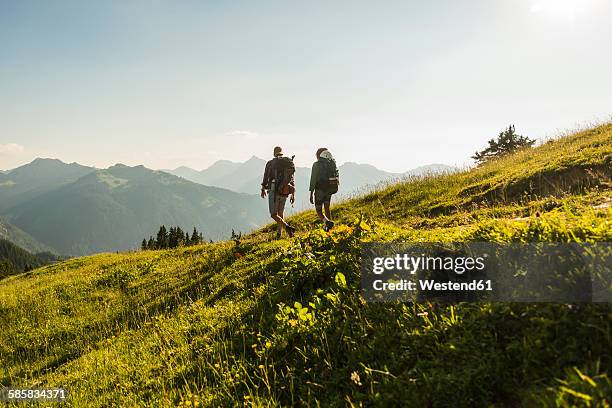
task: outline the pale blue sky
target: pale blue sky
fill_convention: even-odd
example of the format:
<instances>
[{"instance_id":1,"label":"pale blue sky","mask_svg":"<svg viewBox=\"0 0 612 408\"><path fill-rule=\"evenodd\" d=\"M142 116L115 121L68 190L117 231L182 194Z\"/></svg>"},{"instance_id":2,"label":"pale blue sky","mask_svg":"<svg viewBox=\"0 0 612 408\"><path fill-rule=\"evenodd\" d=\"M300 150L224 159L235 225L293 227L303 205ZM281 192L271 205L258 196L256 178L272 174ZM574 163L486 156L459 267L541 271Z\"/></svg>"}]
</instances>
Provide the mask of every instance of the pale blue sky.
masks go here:
<instances>
[{"instance_id":1,"label":"pale blue sky","mask_svg":"<svg viewBox=\"0 0 612 408\"><path fill-rule=\"evenodd\" d=\"M388 171L402 171L427 163L465 164L472 153L511 122L520 133L539 139L587 122L609 118L612 111L612 0L448 0L385 2L320 2L86 1L0 0L0 170L15 167L40 156L104 167L119 162L156 168L173 168L184 164L201 170L220 158L242 161L253 155L268 158L274 145L281 144L302 166L311 163L317 146L328 146L340 161L366 162Z\"/></svg>"}]
</instances>

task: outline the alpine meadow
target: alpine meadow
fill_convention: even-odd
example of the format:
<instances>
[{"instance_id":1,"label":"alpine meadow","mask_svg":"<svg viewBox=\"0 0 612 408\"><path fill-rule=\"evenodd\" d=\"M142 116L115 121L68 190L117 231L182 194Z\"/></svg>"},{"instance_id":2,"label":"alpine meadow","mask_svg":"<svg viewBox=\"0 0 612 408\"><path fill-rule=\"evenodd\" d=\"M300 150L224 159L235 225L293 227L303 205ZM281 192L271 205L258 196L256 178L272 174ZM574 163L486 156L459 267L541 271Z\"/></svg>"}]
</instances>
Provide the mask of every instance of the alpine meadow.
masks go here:
<instances>
[{"instance_id":1,"label":"alpine meadow","mask_svg":"<svg viewBox=\"0 0 612 408\"><path fill-rule=\"evenodd\" d=\"M604 123L490 160L474 168L456 172L410 178L346 200L333 208L336 227L327 233L316 223L315 211L302 212L287 219L298 231L294 238L274 239L274 224L230 240L173 249L101 254L72 259L0 279L0 384L7 387L66 387L71 395L63 406L77 407L318 406L395 406L452 407L493 406L609 407L612 384L610 379L612 310L609 303L559 304L529 303L366 303L360 295L361 244L371 242L611 242L612 123ZM91 174L93 185L115 181L122 168Z\"/></svg>"}]
</instances>

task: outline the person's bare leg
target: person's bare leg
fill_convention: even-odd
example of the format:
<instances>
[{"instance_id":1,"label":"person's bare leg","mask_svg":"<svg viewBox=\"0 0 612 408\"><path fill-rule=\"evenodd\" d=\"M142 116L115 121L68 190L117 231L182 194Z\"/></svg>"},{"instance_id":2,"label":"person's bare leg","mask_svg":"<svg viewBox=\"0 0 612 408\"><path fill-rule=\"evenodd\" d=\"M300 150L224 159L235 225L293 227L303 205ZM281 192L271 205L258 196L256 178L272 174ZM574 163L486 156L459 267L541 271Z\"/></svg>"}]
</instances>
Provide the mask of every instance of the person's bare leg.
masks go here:
<instances>
[{"instance_id":1,"label":"person's bare leg","mask_svg":"<svg viewBox=\"0 0 612 408\"><path fill-rule=\"evenodd\" d=\"M284 223L278 223L277 237L279 237L279 239L282 235L283 226L287 224L286 223L284 220L284 208L280 206L280 202L277 206L277 214L279 217L283 222Z\"/></svg>"},{"instance_id":2,"label":"person's bare leg","mask_svg":"<svg viewBox=\"0 0 612 408\"><path fill-rule=\"evenodd\" d=\"M275 214L271 216L273 220L274 220L281 226L285 226L289 225L284 221L284 219L277 214Z\"/></svg>"},{"instance_id":3,"label":"person's bare leg","mask_svg":"<svg viewBox=\"0 0 612 408\"><path fill-rule=\"evenodd\" d=\"M284 207L280 205L280 202L277 207L277 213L281 219L284 219Z\"/></svg>"},{"instance_id":4,"label":"person's bare leg","mask_svg":"<svg viewBox=\"0 0 612 408\"><path fill-rule=\"evenodd\" d=\"M276 207L276 214L270 216L278 223L278 227L281 231L284 227L285 230L290 229L294 231L291 227L283 218L284 212L284 208L280 208L280 203L278 203Z\"/></svg>"},{"instance_id":5,"label":"person's bare leg","mask_svg":"<svg viewBox=\"0 0 612 408\"><path fill-rule=\"evenodd\" d=\"M325 202L324 205L325 217L329 220L331 220L332 219L331 214L330 202Z\"/></svg>"},{"instance_id":6,"label":"person's bare leg","mask_svg":"<svg viewBox=\"0 0 612 408\"><path fill-rule=\"evenodd\" d=\"M325 230L328 231L333 228L335 223L331 220L331 216L330 203L329 201L323 203L323 205L325 213Z\"/></svg>"},{"instance_id":7,"label":"person's bare leg","mask_svg":"<svg viewBox=\"0 0 612 408\"><path fill-rule=\"evenodd\" d=\"M324 222L329 221L323 213L323 209L322 205L316 205L315 208L318 216L320 220Z\"/></svg>"}]
</instances>

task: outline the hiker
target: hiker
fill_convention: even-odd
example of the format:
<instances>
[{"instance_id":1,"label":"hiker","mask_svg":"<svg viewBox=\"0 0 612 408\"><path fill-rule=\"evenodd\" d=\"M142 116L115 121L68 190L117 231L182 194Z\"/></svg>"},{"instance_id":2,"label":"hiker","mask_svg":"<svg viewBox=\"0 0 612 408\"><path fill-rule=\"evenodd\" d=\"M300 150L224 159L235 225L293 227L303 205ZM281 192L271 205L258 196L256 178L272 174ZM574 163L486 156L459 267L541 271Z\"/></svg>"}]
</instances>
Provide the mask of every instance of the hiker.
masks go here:
<instances>
[{"instance_id":1,"label":"hiker","mask_svg":"<svg viewBox=\"0 0 612 408\"><path fill-rule=\"evenodd\" d=\"M319 148L316 152L317 161L313 164L311 173L310 184L310 203L315 205L316 212L319 218L324 224L324 230L328 231L335 225L331 218L331 211L330 206L331 196L338 191L339 181L339 176L336 163L331 154L326 148Z\"/></svg>"},{"instance_id":2,"label":"hiker","mask_svg":"<svg viewBox=\"0 0 612 408\"><path fill-rule=\"evenodd\" d=\"M276 146L273 151L274 158L266 163L263 179L261 186L261 197L265 198L267 193L269 210L271 216L277 223L277 238L281 237L283 227L291 238L295 232L295 228L289 225L284 219L284 209L287 197L290 196L290 201L292 205L295 201L295 186L294 179L295 167L293 162L293 158L284 157L281 146Z\"/></svg>"}]
</instances>

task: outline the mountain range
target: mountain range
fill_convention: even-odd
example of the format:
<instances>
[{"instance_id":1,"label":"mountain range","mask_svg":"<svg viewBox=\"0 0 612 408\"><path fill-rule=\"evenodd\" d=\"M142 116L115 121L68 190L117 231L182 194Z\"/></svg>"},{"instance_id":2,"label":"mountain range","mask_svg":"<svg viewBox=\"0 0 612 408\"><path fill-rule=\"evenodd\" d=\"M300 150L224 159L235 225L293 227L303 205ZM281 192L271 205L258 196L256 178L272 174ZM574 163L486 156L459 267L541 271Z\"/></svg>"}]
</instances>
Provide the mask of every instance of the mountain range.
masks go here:
<instances>
[{"instance_id":1,"label":"mountain range","mask_svg":"<svg viewBox=\"0 0 612 408\"><path fill-rule=\"evenodd\" d=\"M96 252L124 250L137 247L143 237L154 234L161 225L177 225L189 230L194 226L204 233L206 239L217 239L228 237L233 229L240 231L248 231L263 224L267 218L265 203L257 196L233 192L225 189L201 185L173 175L139 166L131 167L119 164L106 169L97 169L50 159L39 159L0 176L0 213L3 218L0 227L4 238L18 242L29 250L50 248L60 255L82 255Z\"/></svg>"},{"instance_id":2,"label":"mountain range","mask_svg":"<svg viewBox=\"0 0 612 408\"><path fill-rule=\"evenodd\" d=\"M216 162L206 169L199 171L184 166L171 170L164 170L170 173L200 184L215 186L249 194L259 194L261 181L266 160L253 156L244 163L221 160ZM423 166L401 173L386 172L368 164L362 164L347 162L338 167L340 175L340 181L339 197L351 196L375 186L380 183L399 180L413 176L419 176L432 173L438 173L456 171L455 167L442 164L434 164ZM296 167L295 179L296 183L296 212L308 207L310 171L309 167Z\"/></svg>"},{"instance_id":3,"label":"mountain range","mask_svg":"<svg viewBox=\"0 0 612 408\"><path fill-rule=\"evenodd\" d=\"M258 197L265 160L253 157L243 163L221 160L201 172L184 166L168 171L153 170L142 166L115 165L104 170L73 163L68 164L56 159L39 159L15 169L0 173L0 239L6 239L32 253L51 252L64 256L75 256L107 251L117 251L137 248L143 237L154 235L160 225L176 225L188 231L195 227L204 233L205 239L220 239L229 237L232 230L246 232L269 222L267 202ZM348 195L376 184L412 175L454 170L451 166L437 165L425 166L403 173L389 173L366 164L346 163L339 167L341 179L340 195ZM295 175L297 186L297 201L294 209L287 208L287 213L295 212L308 207L308 188L310 168L298 167Z\"/></svg>"}]
</instances>

